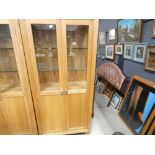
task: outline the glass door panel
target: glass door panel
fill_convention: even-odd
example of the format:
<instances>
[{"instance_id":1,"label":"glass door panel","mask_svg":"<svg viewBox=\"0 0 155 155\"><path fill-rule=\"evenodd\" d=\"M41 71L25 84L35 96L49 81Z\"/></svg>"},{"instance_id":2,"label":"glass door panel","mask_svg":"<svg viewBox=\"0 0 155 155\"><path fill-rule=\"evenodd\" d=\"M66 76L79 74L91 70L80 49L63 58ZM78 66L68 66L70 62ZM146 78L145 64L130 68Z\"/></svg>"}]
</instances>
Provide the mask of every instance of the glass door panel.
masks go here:
<instances>
[{"instance_id":1,"label":"glass door panel","mask_svg":"<svg viewBox=\"0 0 155 155\"><path fill-rule=\"evenodd\" d=\"M54 24L32 24L32 30L34 43L35 53L37 65L38 72L40 84L41 91L49 91L57 89L60 89L59 80L59 76L58 57L57 41L56 36L56 25Z\"/></svg>"},{"instance_id":2,"label":"glass door panel","mask_svg":"<svg viewBox=\"0 0 155 155\"><path fill-rule=\"evenodd\" d=\"M67 31L66 36L67 34L67 63L68 81L68 88L75 89L79 88L80 89L86 89L87 71L87 65L88 47L88 33L89 29L88 25L67 25L66 29Z\"/></svg>"},{"instance_id":3,"label":"glass door panel","mask_svg":"<svg viewBox=\"0 0 155 155\"><path fill-rule=\"evenodd\" d=\"M21 87L18 73L17 68L13 46L10 32L9 25L7 24L0 24L0 92L2 96L5 95L9 96L10 95L15 95L21 93Z\"/></svg>"}]
</instances>

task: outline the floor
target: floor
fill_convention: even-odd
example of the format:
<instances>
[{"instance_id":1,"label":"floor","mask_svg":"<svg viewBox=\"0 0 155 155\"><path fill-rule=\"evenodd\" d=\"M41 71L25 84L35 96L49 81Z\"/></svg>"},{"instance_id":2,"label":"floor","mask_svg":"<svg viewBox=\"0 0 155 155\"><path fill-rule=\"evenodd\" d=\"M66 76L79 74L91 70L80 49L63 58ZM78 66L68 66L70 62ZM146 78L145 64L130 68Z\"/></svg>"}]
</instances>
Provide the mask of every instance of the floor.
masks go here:
<instances>
[{"instance_id":1,"label":"floor","mask_svg":"<svg viewBox=\"0 0 155 155\"><path fill-rule=\"evenodd\" d=\"M115 132L120 132L126 135L130 135L132 134L125 124L122 121L118 114L118 110L114 109L113 106L109 105L111 106L107 107L107 104L109 100L106 95L96 93L95 95L94 112L94 117L92 121L92 126L90 134L93 135L111 135Z\"/></svg>"}]
</instances>

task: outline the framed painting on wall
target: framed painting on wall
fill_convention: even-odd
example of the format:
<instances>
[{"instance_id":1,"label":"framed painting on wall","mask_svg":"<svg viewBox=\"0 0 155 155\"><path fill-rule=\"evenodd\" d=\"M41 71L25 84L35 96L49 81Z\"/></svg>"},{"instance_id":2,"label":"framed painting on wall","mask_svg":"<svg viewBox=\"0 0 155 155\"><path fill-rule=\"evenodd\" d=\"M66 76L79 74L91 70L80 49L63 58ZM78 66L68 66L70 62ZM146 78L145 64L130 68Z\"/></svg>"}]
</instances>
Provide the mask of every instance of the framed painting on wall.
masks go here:
<instances>
[{"instance_id":1,"label":"framed painting on wall","mask_svg":"<svg viewBox=\"0 0 155 155\"><path fill-rule=\"evenodd\" d=\"M148 46L147 51L145 62L145 69L152 71L154 71L155 73L155 46Z\"/></svg>"},{"instance_id":2,"label":"framed painting on wall","mask_svg":"<svg viewBox=\"0 0 155 155\"><path fill-rule=\"evenodd\" d=\"M152 28L151 37L154 38L155 38L155 20L153 20Z\"/></svg>"},{"instance_id":3,"label":"framed painting on wall","mask_svg":"<svg viewBox=\"0 0 155 155\"><path fill-rule=\"evenodd\" d=\"M118 43L131 42L140 42L141 38L142 22L142 20L140 19L121 19L123 20L119 20L118 23Z\"/></svg>"},{"instance_id":4,"label":"framed painting on wall","mask_svg":"<svg viewBox=\"0 0 155 155\"><path fill-rule=\"evenodd\" d=\"M135 44L134 49L133 60L137 62L144 63L146 54L147 46L149 44L145 43L147 44L143 43L137 43L139 44Z\"/></svg>"},{"instance_id":5,"label":"framed painting on wall","mask_svg":"<svg viewBox=\"0 0 155 155\"><path fill-rule=\"evenodd\" d=\"M99 44L101 45L105 45L106 39L106 32L102 31L104 32L99 32Z\"/></svg>"},{"instance_id":6,"label":"framed painting on wall","mask_svg":"<svg viewBox=\"0 0 155 155\"><path fill-rule=\"evenodd\" d=\"M114 29L110 29L109 32L109 40L115 40L116 38L116 30Z\"/></svg>"},{"instance_id":7,"label":"framed painting on wall","mask_svg":"<svg viewBox=\"0 0 155 155\"><path fill-rule=\"evenodd\" d=\"M115 46L115 54L122 55L123 53L123 45L122 44L118 44L116 45Z\"/></svg>"},{"instance_id":8,"label":"framed painting on wall","mask_svg":"<svg viewBox=\"0 0 155 155\"><path fill-rule=\"evenodd\" d=\"M133 56L133 43L125 43L124 46L124 52L123 57L126 59L132 60Z\"/></svg>"},{"instance_id":9,"label":"framed painting on wall","mask_svg":"<svg viewBox=\"0 0 155 155\"><path fill-rule=\"evenodd\" d=\"M106 45L105 50L105 58L113 60L114 58L114 45Z\"/></svg>"}]
</instances>

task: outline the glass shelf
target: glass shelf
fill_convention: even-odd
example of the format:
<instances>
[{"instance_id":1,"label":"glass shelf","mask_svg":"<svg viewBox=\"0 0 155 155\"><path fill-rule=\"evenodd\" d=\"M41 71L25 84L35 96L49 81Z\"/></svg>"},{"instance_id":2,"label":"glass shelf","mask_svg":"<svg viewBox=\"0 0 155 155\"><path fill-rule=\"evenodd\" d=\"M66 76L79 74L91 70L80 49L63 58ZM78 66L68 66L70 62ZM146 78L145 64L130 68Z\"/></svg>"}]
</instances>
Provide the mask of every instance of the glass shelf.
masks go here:
<instances>
[{"instance_id":1,"label":"glass shelf","mask_svg":"<svg viewBox=\"0 0 155 155\"><path fill-rule=\"evenodd\" d=\"M12 97L16 96L14 97L19 96L23 96L23 93L21 87L17 86L18 87L13 87L9 89L8 90L1 93L1 96L4 97Z\"/></svg>"},{"instance_id":2,"label":"glass shelf","mask_svg":"<svg viewBox=\"0 0 155 155\"><path fill-rule=\"evenodd\" d=\"M13 47L12 40L10 32L9 25L5 24L1 24L0 27L0 93L2 97L10 97L21 96L23 95L22 90L20 86L20 82L18 74L17 67L14 50Z\"/></svg>"}]
</instances>

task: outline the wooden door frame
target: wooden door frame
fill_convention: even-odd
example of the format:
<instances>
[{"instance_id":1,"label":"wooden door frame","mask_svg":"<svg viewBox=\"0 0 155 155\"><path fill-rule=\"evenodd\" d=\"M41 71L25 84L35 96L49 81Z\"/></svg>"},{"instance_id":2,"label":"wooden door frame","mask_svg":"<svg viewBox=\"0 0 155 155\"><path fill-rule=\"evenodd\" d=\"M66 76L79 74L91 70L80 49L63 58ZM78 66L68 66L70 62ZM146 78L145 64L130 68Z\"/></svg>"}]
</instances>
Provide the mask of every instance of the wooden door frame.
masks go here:
<instances>
[{"instance_id":1,"label":"wooden door frame","mask_svg":"<svg viewBox=\"0 0 155 155\"><path fill-rule=\"evenodd\" d=\"M68 79L67 62L67 49L66 30L66 25L87 25L89 26L88 37L88 46L87 65L87 72L86 89L86 100L88 100L87 104L88 104L87 116L85 120L85 125L84 127L89 130L90 128L91 117L92 111L93 99L94 87L95 71L96 63L95 65L96 59L97 42L98 32L98 20L61 20L62 32L62 38L63 56L64 60L63 62L64 70L63 76L64 74L64 89L68 89L67 86ZM69 95L65 95L65 100L66 112L67 110L67 102L68 104L67 97ZM68 119L69 120L68 115L67 114L67 129L69 129ZM83 93L82 91L81 93Z\"/></svg>"},{"instance_id":2,"label":"wooden door frame","mask_svg":"<svg viewBox=\"0 0 155 155\"><path fill-rule=\"evenodd\" d=\"M23 49L21 36L20 31L19 24L17 19L13 19L15 20L0 20L0 24L8 24L9 26L11 36L12 40L12 42L14 50L15 58L18 71L18 73L22 90L23 94L23 96L29 121L28 121L31 128L32 134L38 134L36 121L35 118L35 114L32 99L29 82L28 77L26 64L24 55L24 51Z\"/></svg>"},{"instance_id":3,"label":"wooden door frame","mask_svg":"<svg viewBox=\"0 0 155 155\"><path fill-rule=\"evenodd\" d=\"M60 20L42 19L35 20L31 19L22 19L24 20L19 20L20 24L22 37L24 46L26 60L27 62L28 72L31 86L32 92L35 108L36 113L37 117L37 122L40 134L43 134L44 128L42 125L43 120L42 119L40 114L41 114L40 110L39 109L39 105L41 104L41 100L40 85L37 67L37 64L35 56L35 51L34 47L32 31L31 24L55 24L56 26L56 34L57 40L58 56L59 74L59 81L60 85L62 88L63 90L63 82L62 57L61 38L60 24ZM60 92L61 94L61 89Z\"/></svg>"}]
</instances>

